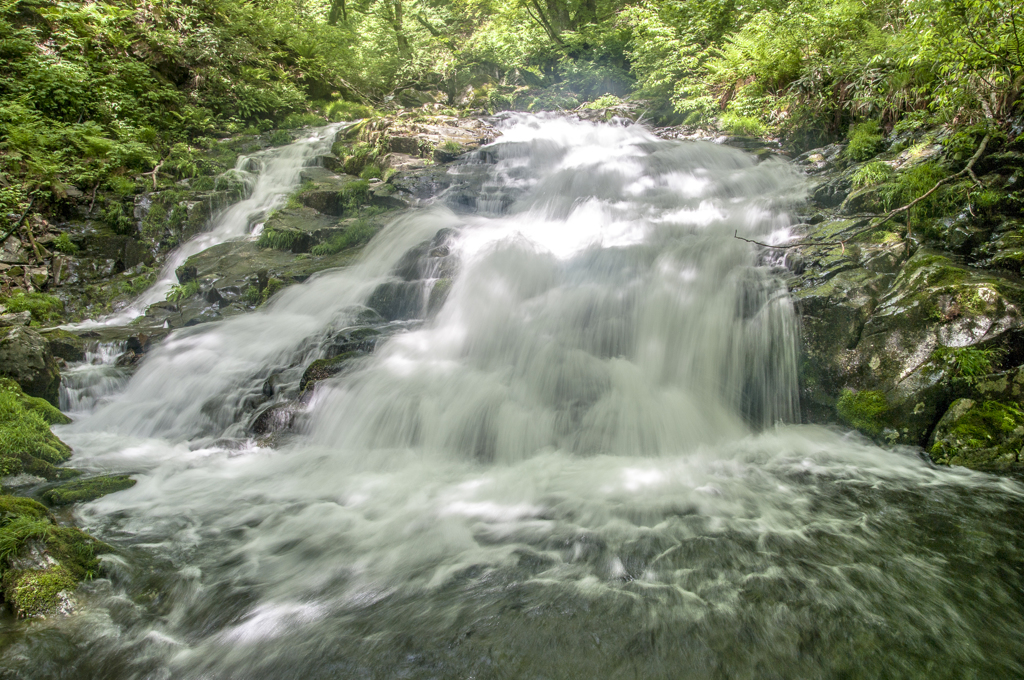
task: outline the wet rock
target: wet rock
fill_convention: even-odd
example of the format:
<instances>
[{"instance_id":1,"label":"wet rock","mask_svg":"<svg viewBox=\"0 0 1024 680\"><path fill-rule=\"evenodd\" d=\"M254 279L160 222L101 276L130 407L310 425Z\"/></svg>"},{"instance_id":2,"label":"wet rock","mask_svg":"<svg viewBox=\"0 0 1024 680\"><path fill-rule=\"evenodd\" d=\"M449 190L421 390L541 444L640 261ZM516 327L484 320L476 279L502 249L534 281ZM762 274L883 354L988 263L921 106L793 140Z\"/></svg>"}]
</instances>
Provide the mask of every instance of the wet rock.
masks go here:
<instances>
[{"instance_id":1,"label":"wet rock","mask_svg":"<svg viewBox=\"0 0 1024 680\"><path fill-rule=\"evenodd\" d=\"M332 153L319 156L318 160L321 166L330 171L336 173L340 173L344 172L343 165L343 160Z\"/></svg>"},{"instance_id":2,"label":"wet rock","mask_svg":"<svg viewBox=\"0 0 1024 680\"><path fill-rule=\"evenodd\" d=\"M73 333L60 329L52 329L41 332L46 341L52 354L68 362L77 362L84 361L87 344L87 340Z\"/></svg>"},{"instance_id":3,"label":"wet rock","mask_svg":"<svg viewBox=\"0 0 1024 680\"><path fill-rule=\"evenodd\" d=\"M185 284L198 278L197 268L193 265L184 264L175 269L175 274L180 284Z\"/></svg>"},{"instance_id":4,"label":"wet rock","mask_svg":"<svg viewBox=\"0 0 1024 680\"><path fill-rule=\"evenodd\" d=\"M30 499L0 496L0 515L3 519L0 534L6 553L0 565L3 600L19 618L30 618L69 615L75 608L74 592L81 581L99 571L100 565L96 556L110 549L76 528L59 526L44 506Z\"/></svg>"},{"instance_id":5,"label":"wet rock","mask_svg":"<svg viewBox=\"0 0 1024 680\"><path fill-rule=\"evenodd\" d=\"M295 422L297 417L302 411L302 407L292 402L285 402L267 406L254 416L248 429L253 433L259 435L266 435L285 431L291 428Z\"/></svg>"},{"instance_id":6,"label":"wet rock","mask_svg":"<svg viewBox=\"0 0 1024 680\"><path fill-rule=\"evenodd\" d=\"M107 475L85 479L81 479L58 485L43 492L42 500L51 506L62 506L80 502L85 502L132 487L136 484L135 480L125 475Z\"/></svg>"},{"instance_id":7,"label":"wet rock","mask_svg":"<svg viewBox=\"0 0 1024 680\"><path fill-rule=\"evenodd\" d=\"M47 342L40 334L31 328L17 326L8 328L0 328L0 376L10 377L19 384L26 394L44 399L56 406L58 402L60 379L59 369Z\"/></svg>"},{"instance_id":8,"label":"wet rock","mask_svg":"<svg viewBox=\"0 0 1024 680\"><path fill-rule=\"evenodd\" d=\"M303 374L299 384L299 392L304 392L314 387L316 383L339 374L345 370L353 359L364 354L358 351L349 351L331 358L316 360L308 366Z\"/></svg>"},{"instance_id":9,"label":"wet rock","mask_svg":"<svg viewBox=\"0 0 1024 680\"><path fill-rule=\"evenodd\" d=\"M961 465L977 469L1007 470L1021 467L1024 444L1024 414L1019 403L1013 404L992 400L975 400L964 398L953 402L937 424L928 449L932 459L941 464Z\"/></svg>"},{"instance_id":10,"label":"wet rock","mask_svg":"<svg viewBox=\"0 0 1024 680\"><path fill-rule=\"evenodd\" d=\"M432 316L437 313L443 305L447 298L450 292L453 280L450 278L441 278L436 281L431 288L427 306L427 315Z\"/></svg>"},{"instance_id":11,"label":"wet rock","mask_svg":"<svg viewBox=\"0 0 1024 680\"><path fill-rule=\"evenodd\" d=\"M31 312L27 311L15 313L0 314L0 328L19 326L28 326L32 320Z\"/></svg>"},{"instance_id":12,"label":"wet rock","mask_svg":"<svg viewBox=\"0 0 1024 680\"><path fill-rule=\"evenodd\" d=\"M373 292L367 304L385 319L390 321L422 318L424 310L424 284L420 281L393 281L381 284Z\"/></svg>"}]
</instances>

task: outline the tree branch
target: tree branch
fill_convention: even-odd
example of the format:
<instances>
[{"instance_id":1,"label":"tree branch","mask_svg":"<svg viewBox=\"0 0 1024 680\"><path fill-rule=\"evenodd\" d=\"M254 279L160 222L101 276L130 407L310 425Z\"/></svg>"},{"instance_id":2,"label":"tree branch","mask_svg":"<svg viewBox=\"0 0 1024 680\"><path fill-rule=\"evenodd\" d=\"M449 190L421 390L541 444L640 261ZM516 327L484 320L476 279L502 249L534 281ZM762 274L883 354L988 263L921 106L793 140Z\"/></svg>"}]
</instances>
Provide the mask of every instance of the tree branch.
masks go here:
<instances>
[{"instance_id":1,"label":"tree branch","mask_svg":"<svg viewBox=\"0 0 1024 680\"><path fill-rule=\"evenodd\" d=\"M984 152L990 139L990 135L986 134L980 143L976 151L963 169L956 173L940 180L928 191L905 205L891 211L879 221L857 230L843 239L836 241L798 241L782 245L774 245L738 236L738 230L734 232L734 238L743 241L768 248L782 250L806 246L815 246L838 245L845 251L845 243L860 235L877 229L897 215L908 211L914 206L928 197L942 186L965 174L969 174L978 184L982 186L973 171L973 166Z\"/></svg>"},{"instance_id":2,"label":"tree branch","mask_svg":"<svg viewBox=\"0 0 1024 680\"><path fill-rule=\"evenodd\" d=\"M36 200L34 196L31 199L29 204L25 211L9 231L0 238L0 247L13 234L19 229L31 210Z\"/></svg>"}]
</instances>

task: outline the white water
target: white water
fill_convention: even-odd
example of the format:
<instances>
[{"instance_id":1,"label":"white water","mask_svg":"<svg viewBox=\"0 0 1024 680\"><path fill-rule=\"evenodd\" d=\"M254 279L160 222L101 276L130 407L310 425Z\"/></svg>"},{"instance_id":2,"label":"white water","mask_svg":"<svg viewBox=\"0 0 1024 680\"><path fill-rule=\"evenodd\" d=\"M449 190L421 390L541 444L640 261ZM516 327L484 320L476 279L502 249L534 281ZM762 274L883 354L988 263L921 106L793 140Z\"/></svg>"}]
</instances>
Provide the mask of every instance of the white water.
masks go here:
<instances>
[{"instance_id":1,"label":"white water","mask_svg":"<svg viewBox=\"0 0 1024 680\"><path fill-rule=\"evenodd\" d=\"M784 424L797 420L797 324L784 287L733 232L753 238L786 238L789 210L802 198L803 179L783 162L757 164L737 151L707 144L660 142L642 129L526 117L505 129L490 183L518 197L506 214L458 216L440 206L406 216L382 231L356 265L285 290L264 311L176 333L149 357L121 395L58 432L76 448L76 468L134 472L138 485L80 508L84 527L126 551L107 561L114 575L93 585L87 610L63 637L77 677L300 678L371 677L627 677L631 678L958 677L965 668L987 677L1019 675L1022 632L1020 486L1009 480L930 467L913 450L889 451L822 428ZM395 334L348 372L320 385L294 436L273 450L245 437L246 401L269 375L302 372L332 330L357 325L361 306L407 250L449 227L461 268L446 302L434 318ZM61 658L56 643L30 637L17 652L34 663Z\"/></svg>"},{"instance_id":2,"label":"white water","mask_svg":"<svg viewBox=\"0 0 1024 680\"><path fill-rule=\"evenodd\" d=\"M233 204L213 218L209 229L197 235L169 253L154 284L123 310L98 320L91 320L68 327L85 328L101 326L122 326L142 315L150 305L164 300L172 287L178 283L175 270L193 256L221 243L258 234L261 223L273 210L281 206L301 182L300 172L318 156L328 153L342 124L335 124L312 130L308 135L288 145L238 157L231 174L252 185L248 197Z\"/></svg>"}]
</instances>

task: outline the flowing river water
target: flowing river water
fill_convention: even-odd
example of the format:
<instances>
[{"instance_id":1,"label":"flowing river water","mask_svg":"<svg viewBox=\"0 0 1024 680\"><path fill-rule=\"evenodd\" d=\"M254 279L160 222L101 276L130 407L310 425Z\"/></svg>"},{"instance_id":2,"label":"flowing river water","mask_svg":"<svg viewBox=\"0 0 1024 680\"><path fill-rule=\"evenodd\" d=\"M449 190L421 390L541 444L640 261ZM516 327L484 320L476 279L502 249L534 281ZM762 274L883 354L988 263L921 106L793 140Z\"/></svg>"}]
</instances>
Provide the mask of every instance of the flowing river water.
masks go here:
<instances>
[{"instance_id":1,"label":"flowing river water","mask_svg":"<svg viewBox=\"0 0 1024 680\"><path fill-rule=\"evenodd\" d=\"M400 216L372 241L357 263L284 290L256 313L179 331L151 354L130 381L110 379L107 398L75 401L83 410L58 433L75 448L76 468L134 474L137 486L78 507L77 521L118 550L106 560L107 574L79 591L80 614L4 628L3 678L1006 678L1024 675L1024 487L1013 479L933 466L912 449L883 449L840 431L798 424L798 322L783 281L753 248L732 236L782 240L805 192L798 170L713 144L659 140L639 126L598 125L557 118L516 118L489 152L496 162L454 170L487 173L475 211L452 211L443 200ZM365 308L381 285L394 284L410 250L427 241L417 278L425 296L454 270L447 299L424 318L385 322ZM337 337L368 324L380 333L375 349L296 402L298 375ZM299 405L293 428L267 447L247 433L254 400L270 379L283 386L271 399Z\"/></svg>"}]
</instances>

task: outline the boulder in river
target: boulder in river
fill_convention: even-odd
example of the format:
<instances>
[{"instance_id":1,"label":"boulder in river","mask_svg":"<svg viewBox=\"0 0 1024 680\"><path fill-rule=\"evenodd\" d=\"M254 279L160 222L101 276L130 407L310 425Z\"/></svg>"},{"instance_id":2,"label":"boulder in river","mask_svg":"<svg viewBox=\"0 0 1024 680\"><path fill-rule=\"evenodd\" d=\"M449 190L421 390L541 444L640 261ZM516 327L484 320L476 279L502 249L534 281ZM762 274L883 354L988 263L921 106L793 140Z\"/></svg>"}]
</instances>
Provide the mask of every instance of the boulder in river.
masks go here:
<instances>
[{"instance_id":1,"label":"boulder in river","mask_svg":"<svg viewBox=\"0 0 1024 680\"><path fill-rule=\"evenodd\" d=\"M45 399L54 406L58 405L60 374L58 366L46 340L35 330L22 326L0 328L0 376L11 378L19 384L26 394Z\"/></svg>"}]
</instances>

